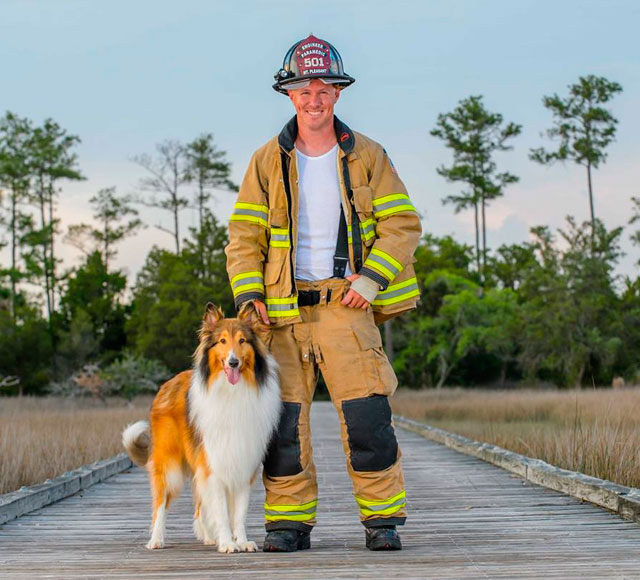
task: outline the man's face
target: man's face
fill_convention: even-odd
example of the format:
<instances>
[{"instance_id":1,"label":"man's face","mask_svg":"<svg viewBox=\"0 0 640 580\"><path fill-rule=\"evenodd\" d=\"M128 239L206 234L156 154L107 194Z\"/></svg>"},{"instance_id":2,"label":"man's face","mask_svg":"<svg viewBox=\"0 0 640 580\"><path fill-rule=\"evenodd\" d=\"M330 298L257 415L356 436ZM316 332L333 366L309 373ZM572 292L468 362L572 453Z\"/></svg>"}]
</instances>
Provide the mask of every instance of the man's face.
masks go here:
<instances>
[{"instance_id":1,"label":"man's face","mask_svg":"<svg viewBox=\"0 0 640 580\"><path fill-rule=\"evenodd\" d=\"M309 86L302 88L288 91L288 94L295 108L299 126L302 124L309 130L316 131L333 124L333 117L334 105L338 101L340 90L333 85L324 83L319 79L312 79Z\"/></svg>"}]
</instances>

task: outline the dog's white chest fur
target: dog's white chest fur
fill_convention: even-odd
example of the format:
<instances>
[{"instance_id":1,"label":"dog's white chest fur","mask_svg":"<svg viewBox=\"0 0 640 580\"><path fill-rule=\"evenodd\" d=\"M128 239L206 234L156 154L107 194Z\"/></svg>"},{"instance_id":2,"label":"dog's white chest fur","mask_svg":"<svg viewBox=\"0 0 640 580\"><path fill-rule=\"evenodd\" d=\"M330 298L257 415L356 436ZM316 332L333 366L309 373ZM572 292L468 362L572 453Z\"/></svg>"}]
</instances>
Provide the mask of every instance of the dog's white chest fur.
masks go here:
<instances>
[{"instance_id":1,"label":"dog's white chest fur","mask_svg":"<svg viewBox=\"0 0 640 580\"><path fill-rule=\"evenodd\" d=\"M206 386L198 373L194 372L189 394L190 418L201 438L212 473L231 489L246 484L260 466L270 439L277 426L281 407L280 391L275 363L272 358L268 366L270 371L265 382L256 389L242 379L235 385L230 385L223 372L216 378L210 387Z\"/></svg>"}]
</instances>

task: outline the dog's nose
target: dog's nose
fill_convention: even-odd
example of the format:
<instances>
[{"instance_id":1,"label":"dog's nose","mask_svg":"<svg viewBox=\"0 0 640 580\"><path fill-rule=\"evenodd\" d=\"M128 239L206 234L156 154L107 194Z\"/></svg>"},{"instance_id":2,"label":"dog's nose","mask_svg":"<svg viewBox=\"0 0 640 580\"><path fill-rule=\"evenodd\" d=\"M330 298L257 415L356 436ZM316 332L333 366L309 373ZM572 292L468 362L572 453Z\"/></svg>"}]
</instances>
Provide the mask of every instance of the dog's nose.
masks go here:
<instances>
[{"instance_id":1,"label":"dog's nose","mask_svg":"<svg viewBox=\"0 0 640 580\"><path fill-rule=\"evenodd\" d=\"M231 368L237 368L239 365L239 360L237 359L232 359L228 361L228 366Z\"/></svg>"}]
</instances>

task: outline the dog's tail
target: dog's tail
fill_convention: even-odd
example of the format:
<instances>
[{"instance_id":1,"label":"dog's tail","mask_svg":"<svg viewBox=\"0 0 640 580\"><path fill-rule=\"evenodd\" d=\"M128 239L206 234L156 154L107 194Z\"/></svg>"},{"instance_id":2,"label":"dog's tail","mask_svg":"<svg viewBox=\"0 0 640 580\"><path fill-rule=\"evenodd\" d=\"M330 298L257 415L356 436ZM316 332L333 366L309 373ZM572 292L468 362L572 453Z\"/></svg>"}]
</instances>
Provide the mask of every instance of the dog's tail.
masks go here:
<instances>
[{"instance_id":1,"label":"dog's tail","mask_svg":"<svg viewBox=\"0 0 640 580\"><path fill-rule=\"evenodd\" d=\"M128 425L123 432L122 437L122 442L125 449L132 461L136 464L142 466L146 465L149 457L150 445L149 425L148 421L138 421L138 422Z\"/></svg>"}]
</instances>

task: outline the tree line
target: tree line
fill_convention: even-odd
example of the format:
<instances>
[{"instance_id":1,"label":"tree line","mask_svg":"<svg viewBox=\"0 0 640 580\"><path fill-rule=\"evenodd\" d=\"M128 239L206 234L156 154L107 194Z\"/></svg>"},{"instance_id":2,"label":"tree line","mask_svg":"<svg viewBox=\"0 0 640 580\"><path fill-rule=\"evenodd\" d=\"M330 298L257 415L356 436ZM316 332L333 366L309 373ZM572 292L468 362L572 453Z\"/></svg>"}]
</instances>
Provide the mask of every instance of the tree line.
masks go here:
<instances>
[{"instance_id":1,"label":"tree line","mask_svg":"<svg viewBox=\"0 0 640 580\"><path fill-rule=\"evenodd\" d=\"M0 120L0 247L9 258L0 268L0 384L6 392L44 393L48 391L71 394L103 384L105 392L133 393L132 383L148 384L148 377L168 376L170 372L188 366L203 303L213 299L230 310L234 305L225 272L226 227L220 225L208 207L215 190L236 191L237 187L230 179L231 165L226 159L226 153L217 147L212 134L201 134L188 144L169 139L157 145L155 153L131 157L143 172L135 194L119 194L114 187L101 189L89 200L93 211L93 223L72 224L63 232L57 208L65 181L85 179L78 166L76 149L81 140L49 118L40 126L9 111ZM172 226L154 225L174 238L175 252L153 247L137 279L130 299L126 298L127 276L112 265L120 243L150 224L144 222L139 209L146 207L159 208L168 212ZM64 269L57 252L60 242L71 244L83 253L80 265ZM189 207L198 209L198 224L184 235L180 230L180 212ZM128 371L129 379L121 379Z\"/></svg>"},{"instance_id":2,"label":"tree line","mask_svg":"<svg viewBox=\"0 0 640 580\"><path fill-rule=\"evenodd\" d=\"M7 392L71 394L88 390L128 396L166 375L188 367L203 304L212 299L230 313L234 307L225 270L226 229L208 208L216 190L236 191L226 153L217 147L212 134L202 134L187 144L171 139L157 145L154 153L130 157L142 170L136 194L121 195L112 187L99 190L91 199L94 223L72 224L62 231L57 206L66 181L83 179L76 151L80 140L49 118L39 125L8 111L0 121L0 228L6 263L0 265L0 385ZM615 275L624 228L609 230L596 216L593 200L593 171L606 161L606 148L614 140L617 121L605 105L623 88L603 78L588 75L569 87L568 96L545 96L542 103L552 114L552 127L545 133L552 145L531 150L530 159L540 164L570 161L586 168L591 218L582 224L567 216L566 226L553 233L546 225L531 228L531 240L491 249L487 239L486 217L491 203L519 178L498 168L494 154L512 149L511 140L521 133L521 127L486 109L482 95L462 99L451 112L439 115L430 133L452 151L453 163L436 169L447 181L461 185L461 191L442 200L456 211L474 211L475 243L472 247L447 236L424 235L416 254L416 271L424 293L418 310L394 321L386 342L393 343L394 361L401 383L411 387L542 381L568 386L609 383L616 374L636 381L640 340L640 279ZM167 211L172 226L153 225L173 238L173 250L152 247L127 296L128 277L112 265L120 242L150 225L141 212L147 206ZM82 262L73 268L64 268L57 254L59 242L71 244L82 251ZM180 230L180 212L189 207L198 209L198 223L186 233ZM640 199L632 198L631 229L640 221ZM640 230L631 233L632 242L640 246Z\"/></svg>"}]
</instances>

